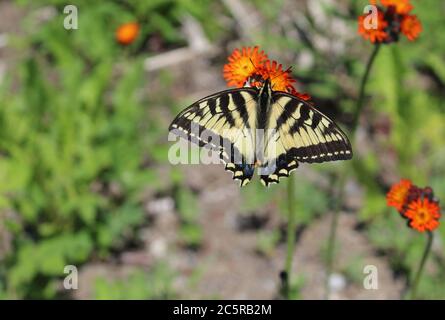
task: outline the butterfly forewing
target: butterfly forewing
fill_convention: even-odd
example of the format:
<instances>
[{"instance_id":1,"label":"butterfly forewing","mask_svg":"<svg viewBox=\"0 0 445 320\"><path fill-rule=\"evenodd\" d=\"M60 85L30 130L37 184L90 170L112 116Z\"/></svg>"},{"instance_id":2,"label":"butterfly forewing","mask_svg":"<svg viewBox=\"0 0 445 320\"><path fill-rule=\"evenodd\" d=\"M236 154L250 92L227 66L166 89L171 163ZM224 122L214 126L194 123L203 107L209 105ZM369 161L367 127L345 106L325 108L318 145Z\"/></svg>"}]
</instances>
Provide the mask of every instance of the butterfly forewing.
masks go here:
<instances>
[{"instance_id":1,"label":"butterfly forewing","mask_svg":"<svg viewBox=\"0 0 445 320\"><path fill-rule=\"evenodd\" d=\"M277 92L274 95L274 103L272 107L280 110L279 120L277 122L277 130L281 130L284 136L288 134L291 138L285 140L290 143L285 147L295 156L298 161L305 162L321 162L337 160L344 160L352 158L352 151L350 143L347 137L343 132L333 121L306 102L285 93Z\"/></svg>"},{"instance_id":2,"label":"butterfly forewing","mask_svg":"<svg viewBox=\"0 0 445 320\"><path fill-rule=\"evenodd\" d=\"M227 90L202 99L188 107L177 116L170 126L170 130L187 139L202 146L210 148L219 152L221 160L224 162L226 170L231 171L234 179L239 180L242 186L246 185L251 179L253 175L254 169L253 165L255 157L255 137L254 130L256 125L257 93L255 89L244 88L240 89Z\"/></svg>"},{"instance_id":3,"label":"butterfly forewing","mask_svg":"<svg viewBox=\"0 0 445 320\"><path fill-rule=\"evenodd\" d=\"M298 162L308 162L308 163L352 159L352 151L350 143L347 137L335 123L312 106L306 102L289 94L282 92L273 92L272 103L268 121L268 129L276 131L271 137L270 141L276 141L274 145L270 143L265 146L265 158L267 163L276 163L273 172L267 174L261 175L261 182L267 186L271 183L278 183L280 177L287 177L291 171L298 167Z\"/></svg>"}]
</instances>

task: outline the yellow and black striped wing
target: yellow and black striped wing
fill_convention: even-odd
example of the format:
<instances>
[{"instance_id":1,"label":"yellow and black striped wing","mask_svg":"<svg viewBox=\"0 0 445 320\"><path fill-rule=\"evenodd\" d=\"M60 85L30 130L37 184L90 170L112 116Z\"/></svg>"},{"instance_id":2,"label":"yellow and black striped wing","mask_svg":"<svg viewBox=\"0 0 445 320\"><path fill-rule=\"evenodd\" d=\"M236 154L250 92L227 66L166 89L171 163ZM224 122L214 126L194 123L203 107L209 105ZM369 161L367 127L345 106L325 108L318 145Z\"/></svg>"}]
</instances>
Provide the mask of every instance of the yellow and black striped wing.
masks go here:
<instances>
[{"instance_id":1,"label":"yellow and black striped wing","mask_svg":"<svg viewBox=\"0 0 445 320\"><path fill-rule=\"evenodd\" d=\"M263 184L267 186L271 183L278 183L280 178L289 176L290 172L298 167L298 162L318 163L328 161L343 160L352 159L352 149L349 141L347 137L343 132L333 121L306 102L289 94L282 92L273 92L272 103L268 121L268 132L271 132L267 138L264 152L266 161L265 165L272 163L275 164L269 172L261 175L261 180Z\"/></svg>"},{"instance_id":2,"label":"yellow and black striped wing","mask_svg":"<svg viewBox=\"0 0 445 320\"><path fill-rule=\"evenodd\" d=\"M174 120L170 126L169 130L182 137L201 146L207 147L219 152L220 157L225 165L225 169L233 173L233 178L240 181L241 186L245 185L251 180L254 170L255 148L254 131L256 124L257 96L257 90L250 88L242 88L223 91L199 100L181 112Z\"/></svg>"}]
</instances>

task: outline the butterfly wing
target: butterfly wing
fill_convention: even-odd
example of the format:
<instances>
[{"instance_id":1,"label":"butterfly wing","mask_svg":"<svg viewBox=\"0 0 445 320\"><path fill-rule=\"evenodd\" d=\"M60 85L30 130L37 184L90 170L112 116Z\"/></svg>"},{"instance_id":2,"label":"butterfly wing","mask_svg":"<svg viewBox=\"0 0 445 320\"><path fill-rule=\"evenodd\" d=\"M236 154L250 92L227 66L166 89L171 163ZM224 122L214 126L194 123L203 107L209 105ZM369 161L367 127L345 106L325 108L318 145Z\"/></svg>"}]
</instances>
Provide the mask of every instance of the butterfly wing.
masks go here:
<instances>
[{"instance_id":1,"label":"butterfly wing","mask_svg":"<svg viewBox=\"0 0 445 320\"><path fill-rule=\"evenodd\" d=\"M170 126L169 130L178 135L200 146L206 147L219 152L220 157L225 165L225 169L233 173L233 179L240 181L241 186L246 185L251 180L254 170L253 164L255 156L255 134L257 102L257 90L250 88L243 88L223 91L199 100L181 112L174 120Z\"/></svg>"},{"instance_id":2,"label":"butterfly wing","mask_svg":"<svg viewBox=\"0 0 445 320\"><path fill-rule=\"evenodd\" d=\"M262 183L267 186L271 183L278 183L280 177L285 177L289 176L290 172L298 167L298 162L318 163L328 161L343 160L352 159L352 149L349 141L347 137L343 132L333 121L306 102L296 97L284 92L273 92L271 109L268 121L268 133L265 145L265 164L268 168L261 176Z\"/></svg>"}]
</instances>

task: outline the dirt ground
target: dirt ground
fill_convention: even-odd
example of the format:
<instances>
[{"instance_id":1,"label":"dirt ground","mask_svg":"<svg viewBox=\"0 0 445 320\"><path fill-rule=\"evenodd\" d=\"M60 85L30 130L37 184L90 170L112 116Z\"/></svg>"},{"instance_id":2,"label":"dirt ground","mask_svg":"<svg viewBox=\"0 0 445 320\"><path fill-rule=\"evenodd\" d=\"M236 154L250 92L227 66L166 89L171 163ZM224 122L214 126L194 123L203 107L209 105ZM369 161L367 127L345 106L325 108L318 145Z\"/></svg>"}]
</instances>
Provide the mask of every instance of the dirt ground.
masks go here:
<instances>
[{"instance_id":1,"label":"dirt ground","mask_svg":"<svg viewBox=\"0 0 445 320\"><path fill-rule=\"evenodd\" d=\"M241 200L237 185L233 182L228 173L219 168L198 165L186 168L190 185L201 184L200 180L211 181L205 190L199 194L200 212L199 222L204 231L203 246L200 250L194 251L178 246L178 232L179 220L178 215L173 212L172 199L165 198L154 200L158 208L154 214L153 224L140 232L144 242L143 248L136 251L122 253L117 262L110 265L106 263L86 265L81 269L79 288L76 293L75 298L90 298L92 279L99 275L113 278L125 276L127 270L136 265L150 268L158 260L165 260L179 275L175 282L175 287L181 298L262 299L278 299L279 274L283 267L285 256L285 244L281 244L267 257L257 253L257 230L240 231L240 216L237 209ZM354 214L344 212L340 215L338 234L338 248L333 276L330 281L331 299L399 299L404 286L403 279L395 279L385 257L379 257L362 232L357 230L357 221ZM331 216L328 212L306 228L299 234L294 257L294 276L302 277L304 284L301 290L301 299L324 299L325 268L320 254L326 242ZM363 269L366 265L376 266L378 271L378 290L368 290L363 287L364 276ZM282 223L279 212L268 212L265 218L267 222L265 228L275 228ZM196 283L191 286L187 280L198 268L201 273ZM352 280L345 268L358 276Z\"/></svg>"}]
</instances>

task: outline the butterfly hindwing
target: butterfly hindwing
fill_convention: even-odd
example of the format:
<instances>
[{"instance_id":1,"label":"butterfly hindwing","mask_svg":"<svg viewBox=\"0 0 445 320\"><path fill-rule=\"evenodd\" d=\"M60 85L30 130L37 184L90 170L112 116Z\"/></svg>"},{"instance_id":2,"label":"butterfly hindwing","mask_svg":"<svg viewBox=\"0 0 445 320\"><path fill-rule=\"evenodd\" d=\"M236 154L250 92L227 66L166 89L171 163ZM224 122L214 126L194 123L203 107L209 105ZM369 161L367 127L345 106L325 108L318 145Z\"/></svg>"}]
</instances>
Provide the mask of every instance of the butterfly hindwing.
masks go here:
<instances>
[{"instance_id":1,"label":"butterfly hindwing","mask_svg":"<svg viewBox=\"0 0 445 320\"><path fill-rule=\"evenodd\" d=\"M181 112L175 119L170 126L170 130L182 137L203 147L206 147L219 152L220 157L225 166L226 170L232 172L234 180L239 180L242 186L247 184L252 179L254 168L249 164L253 164L255 156L255 146L254 137L251 129L254 129L256 124L257 94L256 90L247 88L242 88L223 91L200 100L190 106Z\"/></svg>"},{"instance_id":2,"label":"butterfly hindwing","mask_svg":"<svg viewBox=\"0 0 445 320\"><path fill-rule=\"evenodd\" d=\"M229 171L233 173L233 179L235 180L239 180L240 182L240 186L244 186L250 182L253 176L254 172L255 169L253 165L245 163L237 164L233 163L227 163L225 166L225 170Z\"/></svg>"},{"instance_id":3,"label":"butterfly hindwing","mask_svg":"<svg viewBox=\"0 0 445 320\"><path fill-rule=\"evenodd\" d=\"M271 184L275 183L279 183L280 178L285 177L289 177L290 173L298 167L298 161L292 156L283 152L275 161L275 164L271 166L271 168L259 168L260 174L260 179L262 184L267 187Z\"/></svg>"}]
</instances>

